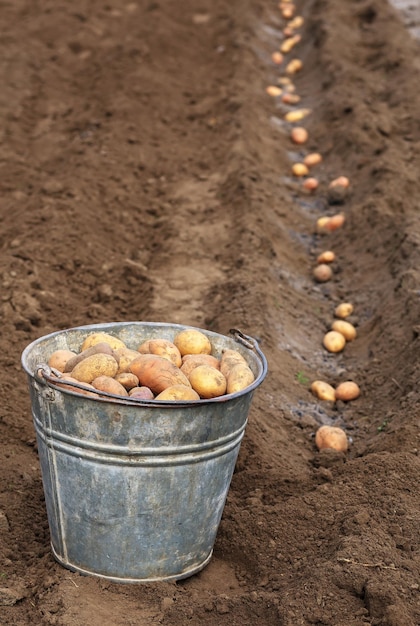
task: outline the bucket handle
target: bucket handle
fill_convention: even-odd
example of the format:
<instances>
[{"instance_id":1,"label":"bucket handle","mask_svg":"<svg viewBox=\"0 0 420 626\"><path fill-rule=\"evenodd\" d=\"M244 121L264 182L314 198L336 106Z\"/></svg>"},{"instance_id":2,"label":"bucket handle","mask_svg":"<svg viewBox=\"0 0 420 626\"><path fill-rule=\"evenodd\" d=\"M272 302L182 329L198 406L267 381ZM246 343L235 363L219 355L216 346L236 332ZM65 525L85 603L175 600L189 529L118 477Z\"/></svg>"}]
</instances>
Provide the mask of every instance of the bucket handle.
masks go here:
<instances>
[{"instance_id":1,"label":"bucket handle","mask_svg":"<svg viewBox=\"0 0 420 626\"><path fill-rule=\"evenodd\" d=\"M39 363L34 376L37 381L38 382L44 385L48 385L52 382L52 385L65 384L65 379L62 372L50 366L46 363ZM75 381L71 381L71 386L82 390L95 392L95 390L87 387L81 383ZM60 382L60 379L64 379Z\"/></svg>"},{"instance_id":2,"label":"bucket handle","mask_svg":"<svg viewBox=\"0 0 420 626\"><path fill-rule=\"evenodd\" d=\"M267 362L266 358L264 354L259 347L258 343L256 339L244 333L238 329L230 329L229 333L233 336L234 339L243 345L250 350L254 350L258 355L260 359L262 366L263 370L262 374L262 378L264 378L267 372Z\"/></svg>"},{"instance_id":3,"label":"bucket handle","mask_svg":"<svg viewBox=\"0 0 420 626\"><path fill-rule=\"evenodd\" d=\"M229 333L233 335L234 339L246 346L246 347L250 349L254 349L258 347L257 340L252 337L247 335L238 329L230 329Z\"/></svg>"}]
</instances>

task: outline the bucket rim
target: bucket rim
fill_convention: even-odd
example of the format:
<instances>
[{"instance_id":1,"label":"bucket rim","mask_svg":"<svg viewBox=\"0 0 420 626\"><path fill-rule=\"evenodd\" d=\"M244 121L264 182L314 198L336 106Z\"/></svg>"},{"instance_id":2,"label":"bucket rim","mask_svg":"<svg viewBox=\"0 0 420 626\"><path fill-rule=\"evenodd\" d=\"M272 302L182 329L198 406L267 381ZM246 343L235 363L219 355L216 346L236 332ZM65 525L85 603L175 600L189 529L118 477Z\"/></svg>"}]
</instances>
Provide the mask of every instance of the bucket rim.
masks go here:
<instances>
[{"instance_id":1,"label":"bucket rim","mask_svg":"<svg viewBox=\"0 0 420 626\"><path fill-rule=\"evenodd\" d=\"M212 398L188 401L170 400L145 400L120 396L106 392L98 391L96 396L82 396L81 394L55 384L56 377L50 376L51 368L41 362L37 372L32 371L28 364L28 357L35 345L68 332L83 331L102 331L132 326L171 328L181 331L187 329L198 330L211 337L229 338L227 335L192 325L167 322L136 321L108 322L76 326L52 332L37 338L27 345L21 355L21 362L23 369L29 377L60 392L95 402L108 402L112 400L113 404L144 407L149 408L183 408L228 402L253 392L264 380L268 371L267 359L261 350L256 339L236 329L230 329L231 339L235 340L255 355L258 359L260 371L251 384L241 391ZM72 383L73 386L82 389L87 389L81 384Z\"/></svg>"}]
</instances>

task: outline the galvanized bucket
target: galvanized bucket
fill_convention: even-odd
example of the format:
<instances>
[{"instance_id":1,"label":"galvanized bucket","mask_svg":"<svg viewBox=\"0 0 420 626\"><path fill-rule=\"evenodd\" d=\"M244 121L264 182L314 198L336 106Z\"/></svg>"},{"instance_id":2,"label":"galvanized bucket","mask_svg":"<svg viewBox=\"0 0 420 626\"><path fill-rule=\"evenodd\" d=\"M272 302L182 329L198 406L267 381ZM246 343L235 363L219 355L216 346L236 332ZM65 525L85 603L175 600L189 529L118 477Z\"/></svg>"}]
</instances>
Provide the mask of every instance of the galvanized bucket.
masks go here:
<instances>
[{"instance_id":1,"label":"galvanized bucket","mask_svg":"<svg viewBox=\"0 0 420 626\"><path fill-rule=\"evenodd\" d=\"M149 401L124 398L103 393L97 397L89 397L58 387L46 363L52 352L59 349L68 349L78 352L85 337L90 333L103 331L116 336L134 350L147 338L158 337L173 340L176 334L186 327L178 324L128 322L83 326L53 333L32 342L22 353L22 364L28 378L34 424L36 432L53 554L59 563L72 570L120 582L146 582L182 579L200 571L210 559L244 431L253 393L263 380L267 371L266 359L254 339L234 330L229 337L201 329L210 339L216 357L226 348L238 350L245 358L255 375L255 383L241 392L212 399L189 402Z\"/></svg>"}]
</instances>

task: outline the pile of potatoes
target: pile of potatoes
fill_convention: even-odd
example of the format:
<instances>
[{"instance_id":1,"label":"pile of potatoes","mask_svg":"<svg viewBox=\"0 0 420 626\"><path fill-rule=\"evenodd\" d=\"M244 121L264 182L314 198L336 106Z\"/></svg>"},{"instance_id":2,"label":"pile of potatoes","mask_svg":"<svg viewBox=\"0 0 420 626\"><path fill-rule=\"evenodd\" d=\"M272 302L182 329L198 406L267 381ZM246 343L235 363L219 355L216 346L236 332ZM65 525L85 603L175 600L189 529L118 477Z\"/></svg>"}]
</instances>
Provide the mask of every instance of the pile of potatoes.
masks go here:
<instances>
[{"instance_id":1,"label":"pile of potatoes","mask_svg":"<svg viewBox=\"0 0 420 626\"><path fill-rule=\"evenodd\" d=\"M187 328L179 332L172 341L162 338L152 338L140 343L136 349L131 349L121 340L105 332L94 332L86 336L78 353L64 349L53 351L48 360L48 364L57 377L56 384L78 393L98 397L97 392L104 392L119 396L145 400L190 401L213 398L242 391L254 382L255 377L247 362L240 352L232 349L223 349L220 359L212 354L213 349L209 338L202 331ZM75 387L71 383L82 384L84 388Z\"/></svg>"}]
</instances>

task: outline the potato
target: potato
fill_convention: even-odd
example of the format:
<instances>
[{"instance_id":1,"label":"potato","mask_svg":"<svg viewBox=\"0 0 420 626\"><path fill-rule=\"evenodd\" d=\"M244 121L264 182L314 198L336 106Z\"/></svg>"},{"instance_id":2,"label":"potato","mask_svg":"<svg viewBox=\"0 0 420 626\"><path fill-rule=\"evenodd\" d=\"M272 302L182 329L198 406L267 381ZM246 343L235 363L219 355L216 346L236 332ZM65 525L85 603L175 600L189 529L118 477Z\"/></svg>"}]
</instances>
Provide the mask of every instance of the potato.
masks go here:
<instances>
[{"instance_id":1,"label":"potato","mask_svg":"<svg viewBox=\"0 0 420 626\"><path fill-rule=\"evenodd\" d=\"M168 387L178 384L183 384L189 387L191 386L189 380L181 370L170 361L160 356L147 354L139 355L130 365L130 371L137 376L141 385L150 388L154 394L158 394Z\"/></svg>"},{"instance_id":2,"label":"potato","mask_svg":"<svg viewBox=\"0 0 420 626\"><path fill-rule=\"evenodd\" d=\"M198 330L194 329L185 329L177 334L174 339L174 343L179 350L182 356L189 354L211 354L212 348L209 338L205 334Z\"/></svg>"},{"instance_id":3,"label":"potato","mask_svg":"<svg viewBox=\"0 0 420 626\"><path fill-rule=\"evenodd\" d=\"M322 162L322 155L319 153L310 153L305 156L303 161L306 166L308 167L312 167Z\"/></svg>"},{"instance_id":4,"label":"potato","mask_svg":"<svg viewBox=\"0 0 420 626\"><path fill-rule=\"evenodd\" d=\"M193 389L184 385L174 385L167 388L155 397L155 400L182 401L193 401L200 400L199 394Z\"/></svg>"},{"instance_id":5,"label":"potato","mask_svg":"<svg viewBox=\"0 0 420 626\"><path fill-rule=\"evenodd\" d=\"M349 401L356 399L360 396L360 389L356 382L350 381L346 381L341 383L336 387L335 394L336 400Z\"/></svg>"},{"instance_id":6,"label":"potato","mask_svg":"<svg viewBox=\"0 0 420 626\"><path fill-rule=\"evenodd\" d=\"M248 365L244 365L239 363L230 369L227 378L226 394L236 393L245 389L254 382L255 378L252 371Z\"/></svg>"},{"instance_id":7,"label":"potato","mask_svg":"<svg viewBox=\"0 0 420 626\"><path fill-rule=\"evenodd\" d=\"M197 355L193 355L183 355L182 360L181 370L188 378L190 373L193 369L199 365L209 365L216 368L216 369L220 369L220 363L218 359L214 356L205 354Z\"/></svg>"},{"instance_id":8,"label":"potato","mask_svg":"<svg viewBox=\"0 0 420 626\"><path fill-rule=\"evenodd\" d=\"M107 376L102 375L94 379L92 382L93 387L98 390L117 395L122 396L128 396L128 393L121 383L120 383L114 378Z\"/></svg>"},{"instance_id":9,"label":"potato","mask_svg":"<svg viewBox=\"0 0 420 626\"><path fill-rule=\"evenodd\" d=\"M334 252L329 250L326 250L318 255L317 260L317 264L331 263L335 261L336 256Z\"/></svg>"},{"instance_id":10,"label":"potato","mask_svg":"<svg viewBox=\"0 0 420 626\"><path fill-rule=\"evenodd\" d=\"M298 94L288 92L284 94L283 93L281 100L284 104L293 105L291 104L296 104L300 102L301 98Z\"/></svg>"},{"instance_id":11,"label":"potato","mask_svg":"<svg viewBox=\"0 0 420 626\"><path fill-rule=\"evenodd\" d=\"M287 65L285 69L286 73L289 74L294 74L301 71L303 67L303 62L299 59L295 58L297 59L292 59ZM298 117L292 121L297 121L303 118L299 117Z\"/></svg>"},{"instance_id":12,"label":"potato","mask_svg":"<svg viewBox=\"0 0 420 626\"><path fill-rule=\"evenodd\" d=\"M352 304L351 303L343 302L338 305L335 309L334 313L336 317L343 319L349 316L353 313L354 308Z\"/></svg>"},{"instance_id":13,"label":"potato","mask_svg":"<svg viewBox=\"0 0 420 626\"><path fill-rule=\"evenodd\" d=\"M292 172L294 176L299 177L307 176L308 174L308 170L307 166L302 163L294 163L292 167Z\"/></svg>"},{"instance_id":14,"label":"potato","mask_svg":"<svg viewBox=\"0 0 420 626\"><path fill-rule=\"evenodd\" d=\"M284 40L280 47L280 51L284 54L286 54L290 52L293 48L293 47L299 43L301 39L301 35L297 34Z\"/></svg>"},{"instance_id":15,"label":"potato","mask_svg":"<svg viewBox=\"0 0 420 626\"><path fill-rule=\"evenodd\" d=\"M93 396L97 397L93 385L86 383L82 384L88 389L82 389L75 387L70 383L75 383L79 384L81 382L72 377L68 374L64 374L63 376L57 379L54 383L65 389L69 390L73 392L88 396ZM91 388L92 392L89 391L89 388Z\"/></svg>"},{"instance_id":16,"label":"potato","mask_svg":"<svg viewBox=\"0 0 420 626\"><path fill-rule=\"evenodd\" d=\"M325 263L319 263L313 270L313 276L317 282L327 282L332 278L333 274L331 267Z\"/></svg>"},{"instance_id":17,"label":"potato","mask_svg":"<svg viewBox=\"0 0 420 626\"><path fill-rule=\"evenodd\" d=\"M238 351L230 349L223 349L222 356L220 362L220 370L226 379L230 371L235 365L240 364L247 366L249 366L245 358Z\"/></svg>"},{"instance_id":18,"label":"potato","mask_svg":"<svg viewBox=\"0 0 420 626\"><path fill-rule=\"evenodd\" d=\"M185 365L188 362L196 362L202 364L206 364L210 365L219 369L220 367L220 361L217 357L210 354L187 354L182 357L182 362L181 366Z\"/></svg>"},{"instance_id":19,"label":"potato","mask_svg":"<svg viewBox=\"0 0 420 626\"><path fill-rule=\"evenodd\" d=\"M327 233L328 232L327 228L330 218L329 216L322 216L317 219L316 224L316 231L321 234L323 233Z\"/></svg>"},{"instance_id":20,"label":"potato","mask_svg":"<svg viewBox=\"0 0 420 626\"><path fill-rule=\"evenodd\" d=\"M180 351L174 343L165 339L156 338L148 340L142 343L137 349L141 354L153 354L167 359L173 363L178 367L180 367L182 363L182 359Z\"/></svg>"},{"instance_id":21,"label":"potato","mask_svg":"<svg viewBox=\"0 0 420 626\"><path fill-rule=\"evenodd\" d=\"M305 108L301 109L297 109L292 111L287 112L284 117L286 121L294 123L300 121L306 117L311 113L311 109Z\"/></svg>"},{"instance_id":22,"label":"potato","mask_svg":"<svg viewBox=\"0 0 420 626\"><path fill-rule=\"evenodd\" d=\"M350 184L350 183L349 179L345 176L339 176L339 177L333 180L329 183L329 187L331 188L339 186L341 187L348 188Z\"/></svg>"},{"instance_id":23,"label":"potato","mask_svg":"<svg viewBox=\"0 0 420 626\"><path fill-rule=\"evenodd\" d=\"M348 450L348 442L346 434L342 428L325 425L322 425L317 431L315 435L315 443L319 450L328 448L344 452Z\"/></svg>"},{"instance_id":24,"label":"potato","mask_svg":"<svg viewBox=\"0 0 420 626\"><path fill-rule=\"evenodd\" d=\"M290 136L293 143L298 144L303 144L307 142L308 138L308 133L306 129L302 127L296 127L291 130L291 134Z\"/></svg>"},{"instance_id":25,"label":"potato","mask_svg":"<svg viewBox=\"0 0 420 626\"><path fill-rule=\"evenodd\" d=\"M283 54L280 52L276 51L272 53L271 58L274 64L279 65L283 62L284 58Z\"/></svg>"},{"instance_id":26,"label":"potato","mask_svg":"<svg viewBox=\"0 0 420 626\"><path fill-rule=\"evenodd\" d=\"M118 357L113 350L109 344L105 342L100 342L75 355L72 359L70 359L67 363L65 367L65 372L71 372L75 367L79 363L86 358L95 354L100 354L98 353L107 354L113 356L118 364Z\"/></svg>"},{"instance_id":27,"label":"potato","mask_svg":"<svg viewBox=\"0 0 420 626\"><path fill-rule=\"evenodd\" d=\"M343 334L337 331L332 330L326 333L323 339L323 344L326 349L330 352L335 353L339 352L343 350L346 344L346 340Z\"/></svg>"},{"instance_id":28,"label":"potato","mask_svg":"<svg viewBox=\"0 0 420 626\"><path fill-rule=\"evenodd\" d=\"M126 347L124 348L120 348L114 351L119 360L118 374L122 373L126 373L130 371L129 367L131 363L134 359L138 358L139 354L138 350L133 350Z\"/></svg>"},{"instance_id":29,"label":"potato","mask_svg":"<svg viewBox=\"0 0 420 626\"><path fill-rule=\"evenodd\" d=\"M283 6L282 10L281 8L282 17L285 19L289 19L293 17L295 10L295 5L291 4L289 5Z\"/></svg>"},{"instance_id":30,"label":"potato","mask_svg":"<svg viewBox=\"0 0 420 626\"><path fill-rule=\"evenodd\" d=\"M345 201L349 191L347 188L340 186L334 186L332 187L328 186L326 194L326 198L329 205L342 205Z\"/></svg>"},{"instance_id":31,"label":"potato","mask_svg":"<svg viewBox=\"0 0 420 626\"><path fill-rule=\"evenodd\" d=\"M304 22L304 18L301 16L296 16L295 18L288 23L288 27L292 29L296 29L301 28Z\"/></svg>"},{"instance_id":32,"label":"potato","mask_svg":"<svg viewBox=\"0 0 420 626\"><path fill-rule=\"evenodd\" d=\"M314 395L320 399L323 400L335 402L336 397L335 394L335 389L329 384L320 380L316 380L311 383L311 390Z\"/></svg>"},{"instance_id":33,"label":"potato","mask_svg":"<svg viewBox=\"0 0 420 626\"><path fill-rule=\"evenodd\" d=\"M115 375L115 380L119 382L126 390L131 390L131 389L139 386L139 381L137 377L130 372L120 372Z\"/></svg>"},{"instance_id":34,"label":"potato","mask_svg":"<svg viewBox=\"0 0 420 626\"><path fill-rule=\"evenodd\" d=\"M107 376L114 377L118 370L118 364L114 357L107 354L99 353L98 354L94 354L84 359L75 366L71 373L72 377L81 382L92 383L93 380L99 376L103 375Z\"/></svg>"},{"instance_id":35,"label":"potato","mask_svg":"<svg viewBox=\"0 0 420 626\"><path fill-rule=\"evenodd\" d=\"M341 333L345 337L346 341L351 341L355 339L357 335L356 329L350 322L342 320L335 320L331 326L332 330Z\"/></svg>"},{"instance_id":36,"label":"potato","mask_svg":"<svg viewBox=\"0 0 420 626\"><path fill-rule=\"evenodd\" d=\"M309 177L304 181L302 185L304 189L311 192L316 190L318 188L319 184L318 180L317 179L313 177Z\"/></svg>"},{"instance_id":37,"label":"potato","mask_svg":"<svg viewBox=\"0 0 420 626\"><path fill-rule=\"evenodd\" d=\"M117 338L107 333L103 332L96 332L88 335L82 343L81 352L91 347L100 342L105 342L109 344L113 350L117 350L118 348L122 348L126 347L125 343Z\"/></svg>"},{"instance_id":38,"label":"potato","mask_svg":"<svg viewBox=\"0 0 420 626\"><path fill-rule=\"evenodd\" d=\"M281 85L287 88L287 90L294 91L295 87L292 82L291 78L286 76L282 76L280 77L279 77L277 82Z\"/></svg>"},{"instance_id":39,"label":"potato","mask_svg":"<svg viewBox=\"0 0 420 626\"><path fill-rule=\"evenodd\" d=\"M280 96L283 92L283 91L280 87L272 85L270 85L266 87L266 93L271 96L273 97L277 97Z\"/></svg>"},{"instance_id":40,"label":"potato","mask_svg":"<svg viewBox=\"0 0 420 626\"><path fill-rule=\"evenodd\" d=\"M330 216L332 217L327 216L323 216L317 219L317 231L321 233L330 232L334 231L342 227L345 222L345 215L341 213Z\"/></svg>"},{"instance_id":41,"label":"potato","mask_svg":"<svg viewBox=\"0 0 420 626\"><path fill-rule=\"evenodd\" d=\"M200 365L193 369L190 374L189 379L192 388L198 393L201 398L209 399L223 395L226 393L227 382L225 376L216 368L206 365Z\"/></svg>"},{"instance_id":42,"label":"potato","mask_svg":"<svg viewBox=\"0 0 420 626\"><path fill-rule=\"evenodd\" d=\"M345 215L341 213L331 216L326 225L327 230L332 231L334 231L342 227L345 221Z\"/></svg>"},{"instance_id":43,"label":"potato","mask_svg":"<svg viewBox=\"0 0 420 626\"><path fill-rule=\"evenodd\" d=\"M76 353L70 350L66 349L60 349L53 352L50 356L48 360L48 365L53 368L61 372L65 372L65 367L69 360L76 356Z\"/></svg>"},{"instance_id":44,"label":"potato","mask_svg":"<svg viewBox=\"0 0 420 626\"><path fill-rule=\"evenodd\" d=\"M154 399L154 395L150 388L149 388L145 386L139 386L141 387L136 387L132 388L129 392L129 397L131 397L146 400L152 400Z\"/></svg>"}]
</instances>

